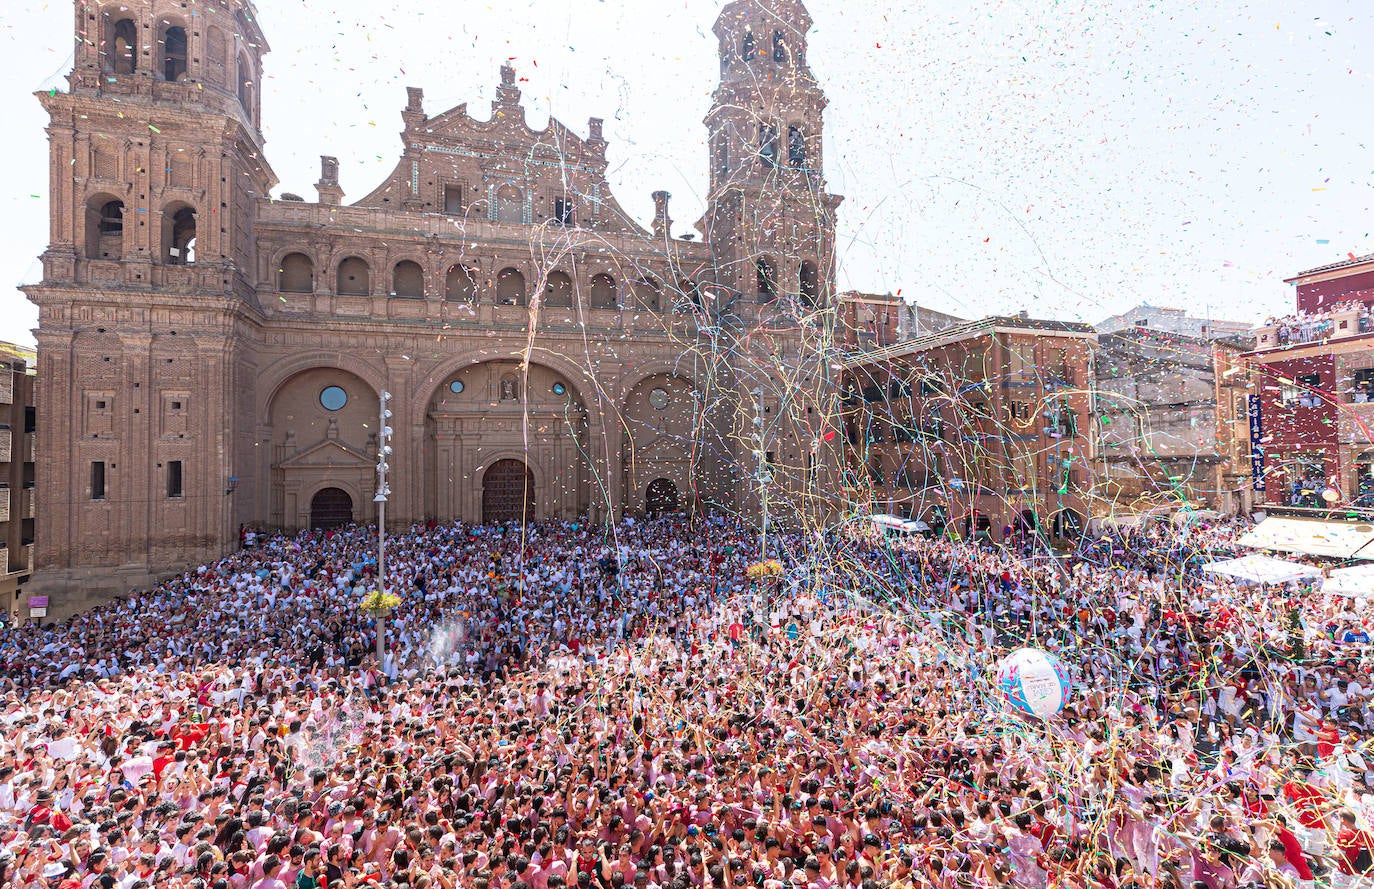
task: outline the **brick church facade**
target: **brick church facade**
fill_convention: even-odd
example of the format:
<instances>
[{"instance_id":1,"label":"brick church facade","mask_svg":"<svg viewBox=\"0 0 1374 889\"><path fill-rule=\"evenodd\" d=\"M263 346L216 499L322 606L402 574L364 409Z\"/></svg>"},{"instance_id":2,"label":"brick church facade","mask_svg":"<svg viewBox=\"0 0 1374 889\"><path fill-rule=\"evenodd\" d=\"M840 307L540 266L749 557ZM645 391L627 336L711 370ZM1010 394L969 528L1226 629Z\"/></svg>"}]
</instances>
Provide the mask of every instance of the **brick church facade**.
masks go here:
<instances>
[{"instance_id":1,"label":"brick church facade","mask_svg":"<svg viewBox=\"0 0 1374 889\"><path fill-rule=\"evenodd\" d=\"M323 157L315 200L278 195L260 128L259 85L268 44L250 0L210 0L188 8L170 0L76 1L77 54L69 89L38 94L50 116L51 224L41 283L24 288L40 310L38 573L32 590L51 591L56 614L234 549L243 525L294 528L373 520L379 392L393 393L390 521L614 518L666 509L758 513L763 497L785 522L825 508L836 461L824 442L835 389L827 359L833 331L835 197L821 175L823 93L806 64L807 12L797 0L734 0L717 19L721 76L706 117L711 173L706 214L687 238L674 231L667 193L656 192L653 226L645 230L622 211L607 183L608 146L597 118L580 130L553 120L541 131L527 125L514 72L507 67L485 120L462 106L431 115L419 88L406 91L401 154L392 174L357 201L347 202L337 159Z\"/></svg>"}]
</instances>

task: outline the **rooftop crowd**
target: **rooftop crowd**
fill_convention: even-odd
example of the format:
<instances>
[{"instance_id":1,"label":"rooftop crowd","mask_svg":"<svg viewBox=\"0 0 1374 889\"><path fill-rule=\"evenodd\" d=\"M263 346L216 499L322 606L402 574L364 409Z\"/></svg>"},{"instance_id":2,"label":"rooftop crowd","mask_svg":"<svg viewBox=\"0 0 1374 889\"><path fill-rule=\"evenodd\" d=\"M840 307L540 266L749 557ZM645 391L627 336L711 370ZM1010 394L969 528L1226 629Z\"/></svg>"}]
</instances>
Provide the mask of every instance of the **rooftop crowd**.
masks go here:
<instances>
[{"instance_id":1,"label":"rooftop crowd","mask_svg":"<svg viewBox=\"0 0 1374 889\"><path fill-rule=\"evenodd\" d=\"M1338 336L1351 336L1368 332L1371 328L1371 305L1363 300L1351 299L1334 303L1318 312L1299 311L1295 314L1279 318L1270 317L1263 326L1276 328L1276 341L1278 345L1301 344L1315 342ZM1342 328L1338 329L1334 320L1336 316L1354 316L1355 323L1353 328L1348 327L1351 318L1344 318Z\"/></svg>"},{"instance_id":2,"label":"rooftop crowd","mask_svg":"<svg viewBox=\"0 0 1374 889\"><path fill-rule=\"evenodd\" d=\"M1314 592L1229 585L1198 573L1206 557L1230 552L1230 527L1128 529L1067 559L1041 546L812 534L770 535L786 573L752 584L745 571L759 556L757 536L734 523L660 520L600 529L562 523L509 529L423 525L389 539L387 585L403 599L387 620L387 658L374 659L375 625L357 606L374 583L373 532L365 528L265 538L256 546L65 622L0 631L0 886L58 889L400 887L412 889L1041 889L1285 889L1370 885L1374 710L1363 612ZM1074 675L1073 695L1062 713L1043 723L1011 714L989 679L1003 653L1029 643L1057 653Z\"/></svg>"}]
</instances>

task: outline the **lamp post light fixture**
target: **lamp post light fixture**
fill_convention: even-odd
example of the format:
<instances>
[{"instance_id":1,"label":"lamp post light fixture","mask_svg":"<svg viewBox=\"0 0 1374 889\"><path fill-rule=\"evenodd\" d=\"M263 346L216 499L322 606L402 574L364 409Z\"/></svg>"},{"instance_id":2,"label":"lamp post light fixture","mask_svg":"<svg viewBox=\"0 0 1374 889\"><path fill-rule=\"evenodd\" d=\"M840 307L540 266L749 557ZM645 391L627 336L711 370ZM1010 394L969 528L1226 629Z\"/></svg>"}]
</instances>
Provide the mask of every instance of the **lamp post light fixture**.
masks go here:
<instances>
[{"instance_id":1,"label":"lamp post light fixture","mask_svg":"<svg viewBox=\"0 0 1374 889\"><path fill-rule=\"evenodd\" d=\"M764 390L761 386L753 389L755 413L754 419L755 435L756 479L759 485L761 529L760 546L760 562L767 561L768 557L767 541L768 531L768 485L772 478L771 468L768 464L766 446Z\"/></svg>"},{"instance_id":2,"label":"lamp post light fixture","mask_svg":"<svg viewBox=\"0 0 1374 889\"><path fill-rule=\"evenodd\" d=\"M390 490L387 480L389 468L388 458L392 455L392 448L389 443L394 431L387 423L393 415L387 405L392 397L390 393L382 390L379 399L379 417L377 477L377 486L374 500L378 509L378 535L377 574L378 590L384 600L386 593L385 552L385 508ZM385 627L386 609L379 609L376 613L376 651L379 670L383 667L385 655Z\"/></svg>"}]
</instances>

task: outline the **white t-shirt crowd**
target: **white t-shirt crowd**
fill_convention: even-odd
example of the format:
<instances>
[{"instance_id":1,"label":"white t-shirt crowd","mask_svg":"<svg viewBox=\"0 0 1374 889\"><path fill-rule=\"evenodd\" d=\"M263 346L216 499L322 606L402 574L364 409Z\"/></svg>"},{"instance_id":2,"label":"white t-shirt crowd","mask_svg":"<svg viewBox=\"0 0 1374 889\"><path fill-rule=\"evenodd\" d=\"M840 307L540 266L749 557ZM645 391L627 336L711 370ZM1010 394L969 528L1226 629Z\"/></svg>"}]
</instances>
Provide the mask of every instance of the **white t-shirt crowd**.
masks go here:
<instances>
[{"instance_id":1,"label":"white t-shirt crowd","mask_svg":"<svg viewBox=\"0 0 1374 889\"><path fill-rule=\"evenodd\" d=\"M1229 554L1235 528L1129 530L1063 559L1041 547L799 534L771 535L785 573L753 583L746 569L760 557L758 537L736 523L657 520L608 529L561 523L509 529L422 525L388 539L387 587L403 601L384 621L387 657L376 660L376 624L357 604L376 584L371 529L259 537L256 546L62 623L0 630L0 886L55 889L403 887L410 889L1227 889L1369 885L1374 762L1367 614L1361 601L1222 583L1198 571L1207 556ZM1075 677L1069 704L1045 723L1014 715L990 681L999 657L1023 644L1055 652Z\"/></svg>"}]
</instances>

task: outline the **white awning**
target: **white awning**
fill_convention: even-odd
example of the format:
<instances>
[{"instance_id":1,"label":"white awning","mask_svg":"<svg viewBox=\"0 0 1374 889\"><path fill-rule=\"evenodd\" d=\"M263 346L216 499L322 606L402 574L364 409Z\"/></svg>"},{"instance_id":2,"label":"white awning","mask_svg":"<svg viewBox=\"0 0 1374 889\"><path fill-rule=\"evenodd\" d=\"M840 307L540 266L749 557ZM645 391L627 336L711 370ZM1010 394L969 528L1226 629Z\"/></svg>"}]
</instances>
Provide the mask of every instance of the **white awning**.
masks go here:
<instances>
[{"instance_id":1,"label":"white awning","mask_svg":"<svg viewBox=\"0 0 1374 889\"><path fill-rule=\"evenodd\" d=\"M1208 564L1203 567L1204 572L1224 575L1255 583L1268 584L1281 584L1308 578L1320 577L1321 573L1319 569L1259 554L1252 554L1234 559Z\"/></svg>"},{"instance_id":2,"label":"white awning","mask_svg":"<svg viewBox=\"0 0 1374 889\"><path fill-rule=\"evenodd\" d=\"M1374 559L1374 547L1367 546L1374 540L1374 524L1364 523L1331 522L1309 519L1270 516L1240 538L1238 543L1248 547L1348 559L1353 558Z\"/></svg>"},{"instance_id":3,"label":"white awning","mask_svg":"<svg viewBox=\"0 0 1374 889\"><path fill-rule=\"evenodd\" d=\"M1322 586L1322 592L1351 598L1374 598L1374 564L1367 564L1332 570Z\"/></svg>"}]
</instances>

